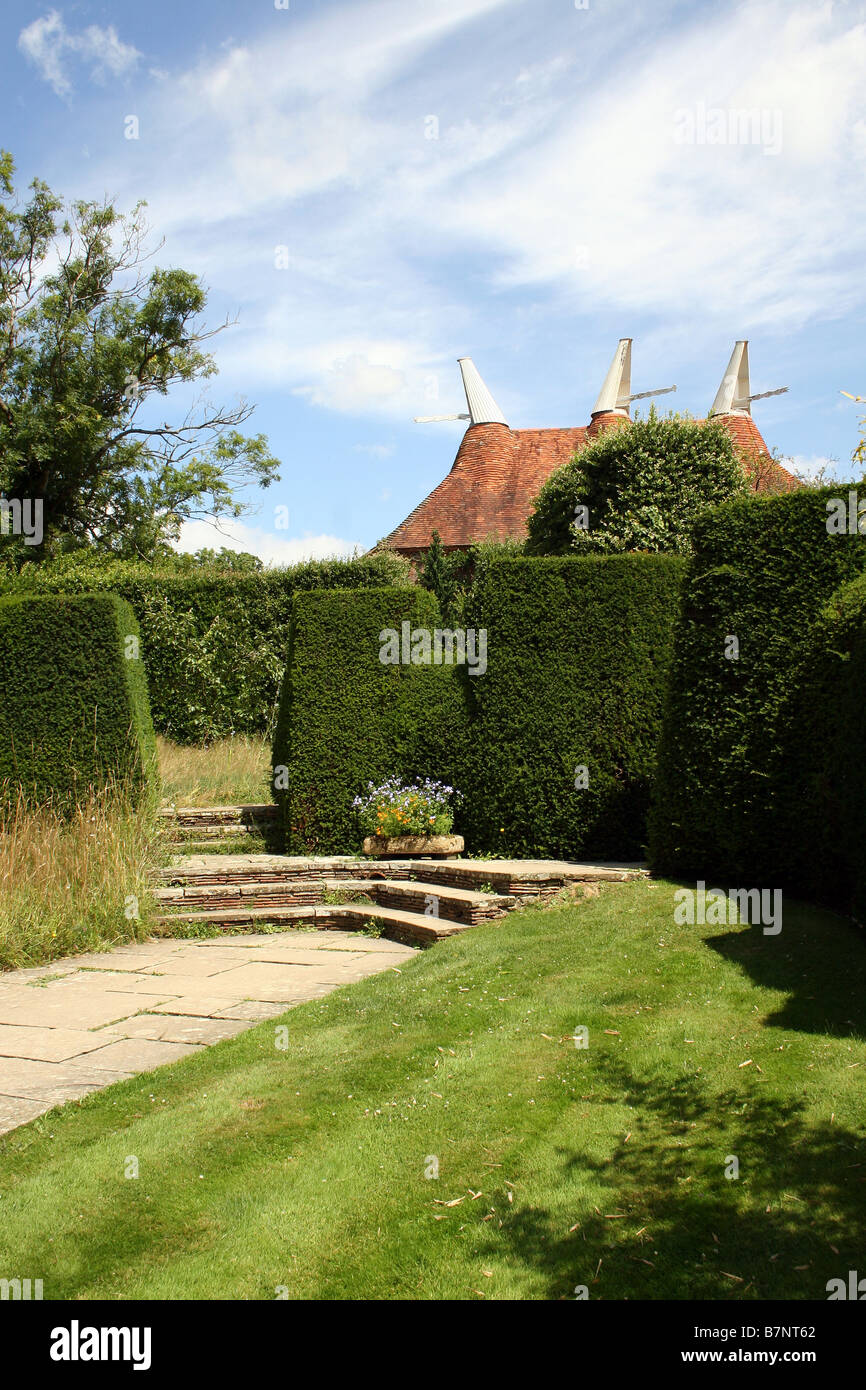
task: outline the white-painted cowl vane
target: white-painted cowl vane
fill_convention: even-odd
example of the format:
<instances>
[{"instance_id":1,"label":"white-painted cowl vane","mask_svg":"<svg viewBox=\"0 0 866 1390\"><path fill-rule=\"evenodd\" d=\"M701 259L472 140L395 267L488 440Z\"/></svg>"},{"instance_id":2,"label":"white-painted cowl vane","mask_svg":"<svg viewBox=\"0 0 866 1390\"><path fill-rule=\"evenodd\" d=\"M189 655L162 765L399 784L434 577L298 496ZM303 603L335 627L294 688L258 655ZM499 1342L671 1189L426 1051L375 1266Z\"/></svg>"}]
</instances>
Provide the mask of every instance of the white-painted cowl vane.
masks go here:
<instances>
[{"instance_id":1,"label":"white-painted cowl vane","mask_svg":"<svg viewBox=\"0 0 866 1390\"><path fill-rule=\"evenodd\" d=\"M751 401L786 393L789 387L781 388L761 393L751 394L748 340L737 340L726 370L710 411L710 416L721 415L751 416Z\"/></svg>"},{"instance_id":2,"label":"white-painted cowl vane","mask_svg":"<svg viewBox=\"0 0 866 1390\"><path fill-rule=\"evenodd\" d=\"M748 346L748 340L737 340L724 376L718 390L709 415L726 414L749 414L750 380Z\"/></svg>"},{"instance_id":3,"label":"white-painted cowl vane","mask_svg":"<svg viewBox=\"0 0 866 1390\"><path fill-rule=\"evenodd\" d=\"M476 368L470 357L458 359L472 424L500 423L507 426L507 421Z\"/></svg>"},{"instance_id":4,"label":"white-painted cowl vane","mask_svg":"<svg viewBox=\"0 0 866 1390\"><path fill-rule=\"evenodd\" d=\"M415 423L424 423L465 419L470 421L471 425L498 423L507 427L508 423L470 357L458 359L468 406L470 413L431 416L427 417L415 417Z\"/></svg>"},{"instance_id":5,"label":"white-painted cowl vane","mask_svg":"<svg viewBox=\"0 0 866 1390\"><path fill-rule=\"evenodd\" d=\"M620 339L611 364L592 412L593 416L604 413L610 413L628 418L630 402L676 391L676 386L631 394L631 339Z\"/></svg>"},{"instance_id":6,"label":"white-painted cowl vane","mask_svg":"<svg viewBox=\"0 0 866 1390\"><path fill-rule=\"evenodd\" d=\"M620 339L594 408L591 414L608 413L627 415L630 396L631 372L631 338Z\"/></svg>"}]
</instances>

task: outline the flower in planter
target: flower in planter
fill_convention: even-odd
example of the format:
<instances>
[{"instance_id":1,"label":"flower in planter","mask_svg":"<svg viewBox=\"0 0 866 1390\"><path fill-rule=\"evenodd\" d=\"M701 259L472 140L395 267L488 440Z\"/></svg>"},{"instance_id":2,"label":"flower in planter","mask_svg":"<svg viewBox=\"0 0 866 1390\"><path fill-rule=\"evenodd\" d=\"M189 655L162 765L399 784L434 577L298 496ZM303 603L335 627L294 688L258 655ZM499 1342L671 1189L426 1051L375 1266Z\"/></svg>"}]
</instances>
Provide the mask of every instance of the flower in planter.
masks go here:
<instances>
[{"instance_id":1,"label":"flower in planter","mask_svg":"<svg viewBox=\"0 0 866 1390\"><path fill-rule=\"evenodd\" d=\"M436 780L416 778L414 782L407 783L395 775L379 786L368 783L367 796L356 796L352 804L358 814L360 825L365 834L388 838L400 836L418 836L429 837L451 834L454 815L451 803L458 804L463 798L454 788Z\"/></svg>"}]
</instances>

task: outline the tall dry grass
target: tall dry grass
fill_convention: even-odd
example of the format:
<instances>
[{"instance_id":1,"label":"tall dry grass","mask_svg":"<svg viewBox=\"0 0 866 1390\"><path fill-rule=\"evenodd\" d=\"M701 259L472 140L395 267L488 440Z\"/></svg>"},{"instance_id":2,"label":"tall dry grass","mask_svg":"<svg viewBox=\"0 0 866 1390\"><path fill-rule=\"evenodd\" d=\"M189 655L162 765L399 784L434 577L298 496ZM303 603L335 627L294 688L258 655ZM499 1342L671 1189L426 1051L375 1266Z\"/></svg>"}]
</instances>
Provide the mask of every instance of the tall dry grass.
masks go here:
<instances>
[{"instance_id":1,"label":"tall dry grass","mask_svg":"<svg viewBox=\"0 0 866 1390\"><path fill-rule=\"evenodd\" d=\"M180 746L158 736L157 742L164 803L177 806L200 806L266 803L270 801L270 744L265 739L234 735L203 747Z\"/></svg>"},{"instance_id":2,"label":"tall dry grass","mask_svg":"<svg viewBox=\"0 0 866 1390\"><path fill-rule=\"evenodd\" d=\"M0 817L0 969L40 964L65 955L147 937L147 917L151 910L147 892L148 873L160 861L152 815L124 804L107 792L93 794L68 818L49 807L30 809L21 798Z\"/></svg>"}]
</instances>

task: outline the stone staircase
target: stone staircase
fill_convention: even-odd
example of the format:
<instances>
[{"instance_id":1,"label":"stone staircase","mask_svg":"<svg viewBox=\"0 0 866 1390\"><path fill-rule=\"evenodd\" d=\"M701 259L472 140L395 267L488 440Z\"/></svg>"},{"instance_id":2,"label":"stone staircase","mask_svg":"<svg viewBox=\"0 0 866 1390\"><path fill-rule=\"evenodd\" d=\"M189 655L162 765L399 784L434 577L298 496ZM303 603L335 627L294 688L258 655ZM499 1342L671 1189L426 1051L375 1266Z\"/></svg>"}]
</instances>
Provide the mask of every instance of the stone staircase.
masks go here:
<instances>
[{"instance_id":1,"label":"stone staircase","mask_svg":"<svg viewBox=\"0 0 866 1390\"><path fill-rule=\"evenodd\" d=\"M187 852L222 852L229 849L242 851L275 848L278 808L271 803L210 807L164 807L159 813L161 839L171 845Z\"/></svg>"},{"instance_id":2,"label":"stone staircase","mask_svg":"<svg viewBox=\"0 0 866 1390\"><path fill-rule=\"evenodd\" d=\"M554 861L439 859L366 859L352 856L296 857L278 855L209 853L177 857L172 865L159 871L153 892L163 911L159 923L210 927L232 932L290 927L360 929L377 927L384 936L415 945L427 945L499 917L528 902L548 900L571 885L626 881L646 873L639 864L582 864Z\"/></svg>"}]
</instances>

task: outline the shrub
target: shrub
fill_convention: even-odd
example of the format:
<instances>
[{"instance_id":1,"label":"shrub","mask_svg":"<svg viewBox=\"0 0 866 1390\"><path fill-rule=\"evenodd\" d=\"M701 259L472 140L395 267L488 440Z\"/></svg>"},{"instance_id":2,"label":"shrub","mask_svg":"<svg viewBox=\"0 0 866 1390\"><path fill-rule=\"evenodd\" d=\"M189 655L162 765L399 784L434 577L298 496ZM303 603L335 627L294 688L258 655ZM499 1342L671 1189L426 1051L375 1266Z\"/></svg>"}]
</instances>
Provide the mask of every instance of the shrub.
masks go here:
<instances>
[{"instance_id":1,"label":"shrub","mask_svg":"<svg viewBox=\"0 0 866 1390\"><path fill-rule=\"evenodd\" d=\"M466 798L460 824L471 850L533 856L572 857L581 854L630 858L641 854L684 562L675 557L627 555L614 557L528 559L490 558L483 568L472 604L474 625L487 629L488 669L485 676L465 682L472 730L468 760L457 781Z\"/></svg>"},{"instance_id":2,"label":"shrub","mask_svg":"<svg viewBox=\"0 0 866 1390\"><path fill-rule=\"evenodd\" d=\"M409 779L428 776L455 782L450 770L459 762L465 734L463 702L454 666L382 664L380 635L386 628L400 632L403 621L431 631L443 623L434 597L424 589L391 587L361 591L321 590L295 595L288 661L273 747L274 787L289 851L326 853L358 851L363 835L353 801L367 786L393 776Z\"/></svg>"},{"instance_id":3,"label":"shrub","mask_svg":"<svg viewBox=\"0 0 866 1390\"><path fill-rule=\"evenodd\" d=\"M839 494L838 486L772 498L739 500L723 505L698 522L677 639L651 828L652 860L660 870L685 875L720 875L731 881L793 887L808 892L817 881L807 861L815 858L816 806L836 806L828 824L863 823L848 816L864 788L857 771L848 769L855 783L821 784L828 774L819 739L838 751L840 735L859 746L851 725L863 700L860 624L859 587L843 588L866 570L866 536L827 534L828 501ZM725 659L730 636L739 639L738 659Z\"/></svg>"},{"instance_id":4,"label":"shrub","mask_svg":"<svg viewBox=\"0 0 866 1390\"><path fill-rule=\"evenodd\" d=\"M627 427L605 430L548 479L537 496L528 524L527 554L540 555L634 551L688 554L691 549L690 531L697 517L709 507L749 489L729 435L717 421L700 422L675 414L663 419L652 408L647 419L637 419ZM588 509L588 528L574 525L579 503Z\"/></svg>"},{"instance_id":5,"label":"shrub","mask_svg":"<svg viewBox=\"0 0 866 1390\"><path fill-rule=\"evenodd\" d=\"M149 708L138 626L130 606L112 594L22 597L0 599L0 788L7 803L23 799L24 803L66 809L108 785L134 800L156 782L155 743Z\"/></svg>"},{"instance_id":6,"label":"shrub","mask_svg":"<svg viewBox=\"0 0 866 1390\"><path fill-rule=\"evenodd\" d=\"M140 622L154 723L157 731L179 743L207 743L234 733L271 736L284 668L286 639L294 592L321 587L359 588L408 582L408 564L391 552L382 552L352 560L314 561L285 569L261 572L229 571L202 566L184 573L176 566L161 569L131 562L87 563L71 559L44 566L28 565L18 576L5 572L0 589L6 593L114 592L130 602Z\"/></svg>"}]
</instances>

